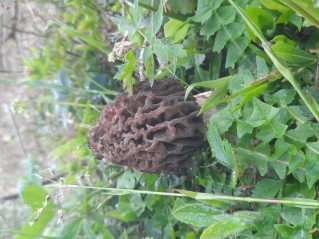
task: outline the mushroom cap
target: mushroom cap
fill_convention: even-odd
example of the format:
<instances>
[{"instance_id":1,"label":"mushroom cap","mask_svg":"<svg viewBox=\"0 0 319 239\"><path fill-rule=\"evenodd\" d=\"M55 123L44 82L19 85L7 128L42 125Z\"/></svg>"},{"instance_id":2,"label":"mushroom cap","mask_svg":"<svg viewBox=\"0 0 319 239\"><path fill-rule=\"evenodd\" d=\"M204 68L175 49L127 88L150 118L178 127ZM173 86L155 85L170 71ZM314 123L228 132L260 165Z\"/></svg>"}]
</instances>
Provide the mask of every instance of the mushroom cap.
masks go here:
<instances>
[{"instance_id":1,"label":"mushroom cap","mask_svg":"<svg viewBox=\"0 0 319 239\"><path fill-rule=\"evenodd\" d=\"M193 155L196 150L204 141L203 132L199 129L203 127L202 117L197 115L200 109L193 96L184 101L185 89L180 85L179 81L167 78L163 78L155 81L152 87L148 81L143 81L134 85L132 97L127 92L117 96L112 104L107 105L101 113L96 126L91 130L88 143L95 156L100 159L104 157L113 163L125 166L132 167L144 172L156 172L180 174L186 173L194 166L194 160Z\"/></svg>"}]
</instances>

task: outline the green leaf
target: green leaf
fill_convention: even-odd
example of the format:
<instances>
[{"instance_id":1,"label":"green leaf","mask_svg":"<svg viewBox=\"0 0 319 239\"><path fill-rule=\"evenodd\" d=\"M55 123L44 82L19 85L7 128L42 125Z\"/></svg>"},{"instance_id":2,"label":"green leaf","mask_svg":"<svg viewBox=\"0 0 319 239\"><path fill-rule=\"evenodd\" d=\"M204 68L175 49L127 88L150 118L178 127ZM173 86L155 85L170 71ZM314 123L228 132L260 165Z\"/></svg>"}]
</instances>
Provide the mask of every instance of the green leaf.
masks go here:
<instances>
[{"instance_id":1,"label":"green leaf","mask_svg":"<svg viewBox=\"0 0 319 239\"><path fill-rule=\"evenodd\" d=\"M305 156L303 152L299 149L296 149L295 145L291 145L291 148L290 150L289 153L289 169L288 174L295 171L296 170L301 166L304 164L305 160ZM295 149L293 150L291 150L291 149ZM294 151L296 152L291 152Z\"/></svg>"},{"instance_id":2,"label":"green leaf","mask_svg":"<svg viewBox=\"0 0 319 239\"><path fill-rule=\"evenodd\" d=\"M296 65L314 63L319 59L316 56L299 49L284 42L280 41L277 41L272 47L272 49L278 58L282 60L284 63L288 63Z\"/></svg>"},{"instance_id":3,"label":"green leaf","mask_svg":"<svg viewBox=\"0 0 319 239\"><path fill-rule=\"evenodd\" d=\"M138 27L140 24L142 20L142 15L139 8L139 0L134 0L134 4L132 13L133 19L133 21L136 27Z\"/></svg>"},{"instance_id":4,"label":"green leaf","mask_svg":"<svg viewBox=\"0 0 319 239\"><path fill-rule=\"evenodd\" d=\"M306 153L306 159L305 166L306 176L308 187L309 188L310 188L316 183L319 178L319 165L318 154L312 153L312 151Z\"/></svg>"},{"instance_id":5,"label":"green leaf","mask_svg":"<svg viewBox=\"0 0 319 239\"><path fill-rule=\"evenodd\" d=\"M216 12L215 11L211 18L207 20L200 31L200 34L203 35L208 38L212 35L216 33L215 32L219 30L224 26L231 23L235 20L236 14L236 10L230 6L222 6L224 7L219 7Z\"/></svg>"},{"instance_id":6,"label":"green leaf","mask_svg":"<svg viewBox=\"0 0 319 239\"><path fill-rule=\"evenodd\" d=\"M253 111L251 115L251 116L246 119L246 123L247 123L253 126L253 127L257 127L267 123L269 121L279 112L279 109L269 105L263 102L256 98L255 98L252 100L253 104Z\"/></svg>"},{"instance_id":7,"label":"green leaf","mask_svg":"<svg viewBox=\"0 0 319 239\"><path fill-rule=\"evenodd\" d=\"M211 123L208 125L207 138L210 146L212 150L212 152L220 163L221 163L225 166L230 169L234 169L234 163L233 159L230 155L230 154L229 150L228 152L226 146L226 141L223 141L220 136L217 130L216 126Z\"/></svg>"},{"instance_id":8,"label":"green leaf","mask_svg":"<svg viewBox=\"0 0 319 239\"><path fill-rule=\"evenodd\" d=\"M314 4L312 0L306 0L302 1L296 0L282 0L281 2L283 3L298 13L305 18L315 26L317 27L315 28L319 28L319 9L315 7L314 8Z\"/></svg>"},{"instance_id":9,"label":"green leaf","mask_svg":"<svg viewBox=\"0 0 319 239\"><path fill-rule=\"evenodd\" d=\"M176 43L179 41L184 39L187 34L189 26L189 24L185 22L179 21L174 19L170 19L164 26L164 34L166 38L173 38L172 43Z\"/></svg>"},{"instance_id":10,"label":"green leaf","mask_svg":"<svg viewBox=\"0 0 319 239\"><path fill-rule=\"evenodd\" d=\"M312 209L306 209L291 207L284 206L280 215L287 223L292 225L295 226L301 226L301 227L305 226L308 228L304 228L309 231L315 222Z\"/></svg>"},{"instance_id":11,"label":"green leaf","mask_svg":"<svg viewBox=\"0 0 319 239\"><path fill-rule=\"evenodd\" d=\"M271 179L261 179L257 184L253 190L252 197L261 198L266 198L270 199L271 198L275 198L275 197L278 192L280 188L280 181Z\"/></svg>"},{"instance_id":12,"label":"green leaf","mask_svg":"<svg viewBox=\"0 0 319 239\"><path fill-rule=\"evenodd\" d=\"M213 48L213 52L214 51L218 53L221 51L229 40L233 40L236 39L241 36L244 30L245 30L245 26L243 24L235 22L229 24L224 27L219 31L218 32L216 36Z\"/></svg>"},{"instance_id":13,"label":"green leaf","mask_svg":"<svg viewBox=\"0 0 319 239\"><path fill-rule=\"evenodd\" d=\"M145 72L146 78L147 76L150 80L151 82L151 86L153 84L155 72L155 63L154 59L153 54L151 54L146 58L145 59Z\"/></svg>"},{"instance_id":14,"label":"green leaf","mask_svg":"<svg viewBox=\"0 0 319 239\"><path fill-rule=\"evenodd\" d=\"M31 206L32 210L34 213L31 219L30 218L30 223L28 222L24 225L22 229L16 234L20 234L15 239L25 239L36 238L40 237L47 226L51 220L52 220L56 213L56 209L53 203L49 198L47 200L48 193L42 187L32 184L24 188L22 192L22 196L25 203Z\"/></svg>"},{"instance_id":15,"label":"green leaf","mask_svg":"<svg viewBox=\"0 0 319 239\"><path fill-rule=\"evenodd\" d=\"M187 205L180 207L171 213L177 218L177 219L185 223L188 223L194 226L199 227L207 227L220 220L220 215L221 217L224 212L222 210L216 209L212 207L205 206L202 204L187 204Z\"/></svg>"},{"instance_id":16,"label":"green leaf","mask_svg":"<svg viewBox=\"0 0 319 239\"><path fill-rule=\"evenodd\" d=\"M230 79L231 81L232 76L227 76L216 80L212 80L199 82L194 83L188 86L186 90L184 99L186 100L188 97L190 93L195 87L199 87L210 88L210 89L215 88L213 89L223 88L228 86Z\"/></svg>"},{"instance_id":17,"label":"green leaf","mask_svg":"<svg viewBox=\"0 0 319 239\"><path fill-rule=\"evenodd\" d=\"M230 105L229 104L226 108L219 110L211 117L210 122L211 123L218 129L218 133L221 134L222 134L228 130L231 126L236 118L238 118L240 113L234 112L236 113L231 112L232 106Z\"/></svg>"},{"instance_id":18,"label":"green leaf","mask_svg":"<svg viewBox=\"0 0 319 239\"><path fill-rule=\"evenodd\" d=\"M165 64L169 62L167 61L171 61L174 59L182 58L186 56L187 55L185 50L183 49L183 45L179 44L170 44L164 42L164 41L157 39L159 40L156 40L153 46L155 54L157 55L159 61L163 64Z\"/></svg>"},{"instance_id":19,"label":"green leaf","mask_svg":"<svg viewBox=\"0 0 319 239\"><path fill-rule=\"evenodd\" d=\"M285 133L288 126L279 122L280 121L275 120L271 120L269 123L261 126L259 131L256 136L258 139L262 140L263 143L267 143L271 141L272 139L277 138L281 138Z\"/></svg>"},{"instance_id":20,"label":"green leaf","mask_svg":"<svg viewBox=\"0 0 319 239\"><path fill-rule=\"evenodd\" d=\"M228 44L228 47L226 59L225 67L229 67L234 68L236 62L243 54L247 46L247 38L245 37L240 37L232 41L231 40Z\"/></svg>"},{"instance_id":21,"label":"green leaf","mask_svg":"<svg viewBox=\"0 0 319 239\"><path fill-rule=\"evenodd\" d=\"M268 12L261 8L255 6L249 5L246 8L246 13L248 18L249 16L250 21L254 22L257 27L265 34L270 35L275 29L275 22L273 16ZM258 42L258 38L253 32L253 31L248 28L248 33L253 41Z\"/></svg>"},{"instance_id":22,"label":"green leaf","mask_svg":"<svg viewBox=\"0 0 319 239\"><path fill-rule=\"evenodd\" d=\"M251 133L253 129L253 128L254 127L242 120L237 120L237 134L238 138L240 138L247 133Z\"/></svg>"},{"instance_id":23,"label":"green leaf","mask_svg":"<svg viewBox=\"0 0 319 239\"><path fill-rule=\"evenodd\" d=\"M216 223L204 230L204 231L200 237L200 239L216 239L225 238L237 235L242 231L251 228L252 226L251 224L239 219L240 218L234 217L228 217L230 218L225 218L222 220Z\"/></svg>"},{"instance_id":24,"label":"green leaf","mask_svg":"<svg viewBox=\"0 0 319 239\"><path fill-rule=\"evenodd\" d=\"M307 143L306 145L308 149L312 151L312 153L313 153L318 156L319 156L319 142L310 142L312 143Z\"/></svg>"},{"instance_id":25,"label":"green leaf","mask_svg":"<svg viewBox=\"0 0 319 239\"><path fill-rule=\"evenodd\" d=\"M224 0L213 0L215 1L207 0L198 0L196 13L192 21L204 23L206 21L212 16L213 10L217 9L219 6L223 1Z\"/></svg>"},{"instance_id":26,"label":"green leaf","mask_svg":"<svg viewBox=\"0 0 319 239\"><path fill-rule=\"evenodd\" d=\"M59 237L63 239L75 239L79 237L79 235L81 227L81 223L83 219L81 218L77 218L66 222L63 226L63 227L60 233Z\"/></svg>"},{"instance_id":27,"label":"green leaf","mask_svg":"<svg viewBox=\"0 0 319 239\"><path fill-rule=\"evenodd\" d=\"M242 210L234 212L232 216L240 219L247 223L251 223L262 219L261 217L261 213L259 212L251 211L247 211Z\"/></svg>"},{"instance_id":28,"label":"green leaf","mask_svg":"<svg viewBox=\"0 0 319 239\"><path fill-rule=\"evenodd\" d=\"M152 43L156 35L160 29L162 24L163 18L163 9L162 2L160 2L158 10L156 11L154 15L152 13L151 17L151 21L147 28L146 29L146 37L149 43Z\"/></svg>"},{"instance_id":29,"label":"green leaf","mask_svg":"<svg viewBox=\"0 0 319 239\"><path fill-rule=\"evenodd\" d=\"M301 146L307 143L307 139L316 135L314 130L309 123L305 123L303 124L298 124L298 126L294 129L288 130L286 134L286 136L296 144L301 145Z\"/></svg>"},{"instance_id":30,"label":"green leaf","mask_svg":"<svg viewBox=\"0 0 319 239\"><path fill-rule=\"evenodd\" d=\"M281 224L277 224L275 225L274 225L276 229L282 237L283 238L300 239L300 238L307 239L312 239L312 236L310 232L299 227L287 226L289 225Z\"/></svg>"}]
</instances>

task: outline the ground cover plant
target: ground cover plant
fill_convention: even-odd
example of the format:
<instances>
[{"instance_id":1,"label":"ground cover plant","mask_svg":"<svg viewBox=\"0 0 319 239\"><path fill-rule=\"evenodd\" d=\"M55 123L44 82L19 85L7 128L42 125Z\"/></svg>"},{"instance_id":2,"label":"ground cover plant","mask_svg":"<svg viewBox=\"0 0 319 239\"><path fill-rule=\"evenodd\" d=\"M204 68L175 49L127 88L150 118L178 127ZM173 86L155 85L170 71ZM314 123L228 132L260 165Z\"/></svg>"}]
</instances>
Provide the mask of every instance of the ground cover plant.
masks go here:
<instances>
[{"instance_id":1,"label":"ground cover plant","mask_svg":"<svg viewBox=\"0 0 319 239\"><path fill-rule=\"evenodd\" d=\"M277 0L260 1L256 0L142 1L92 1L72 0L64 2L52 1L62 14L48 23L48 44L42 49L33 48L34 58L24 60L30 71L30 78L17 83L46 89L36 102L36 107L44 118L52 114L65 127L72 127L75 134L71 137L60 136L58 141L49 141L54 147L49 155L57 160L55 175L60 175L59 179L44 186L41 179L45 172L32 169L24 179L20 193L23 201L31 207L32 215L21 230L12 230L18 238L46 237L51 238L236 238L319 238L318 232L319 128L319 69L318 65L319 29L319 9L317 1ZM123 90L132 94L132 85L142 79L152 82L164 77L176 78L187 90L185 94L212 91L201 109L201 114L215 106L218 110L209 120L206 131L207 141L195 155L197 164L190 175L148 174L95 159L86 144L90 127L94 126L101 109Z\"/></svg>"}]
</instances>

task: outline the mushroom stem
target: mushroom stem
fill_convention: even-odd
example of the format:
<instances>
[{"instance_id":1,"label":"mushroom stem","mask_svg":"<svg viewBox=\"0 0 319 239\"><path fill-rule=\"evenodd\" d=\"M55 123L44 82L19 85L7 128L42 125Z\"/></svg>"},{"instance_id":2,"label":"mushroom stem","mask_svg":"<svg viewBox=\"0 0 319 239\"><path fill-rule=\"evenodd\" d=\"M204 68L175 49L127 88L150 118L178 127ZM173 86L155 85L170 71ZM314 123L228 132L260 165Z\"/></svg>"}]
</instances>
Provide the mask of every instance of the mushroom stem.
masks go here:
<instances>
[{"instance_id":1,"label":"mushroom stem","mask_svg":"<svg viewBox=\"0 0 319 239\"><path fill-rule=\"evenodd\" d=\"M207 98L213 93L211 91L207 91L207 92L200 93L196 95L193 96L195 97L197 104L201 107L202 107ZM211 116L217 112L217 109L214 107L204 113L203 116L203 121L206 126L209 122Z\"/></svg>"}]
</instances>

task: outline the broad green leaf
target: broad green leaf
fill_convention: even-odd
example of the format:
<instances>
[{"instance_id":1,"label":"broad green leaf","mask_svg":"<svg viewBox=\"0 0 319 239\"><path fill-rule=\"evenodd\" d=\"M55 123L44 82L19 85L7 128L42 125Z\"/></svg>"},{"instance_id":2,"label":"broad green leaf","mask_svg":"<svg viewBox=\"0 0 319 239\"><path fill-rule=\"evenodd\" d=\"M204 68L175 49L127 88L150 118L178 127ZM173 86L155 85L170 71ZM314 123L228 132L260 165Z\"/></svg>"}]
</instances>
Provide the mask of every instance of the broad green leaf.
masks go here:
<instances>
[{"instance_id":1,"label":"broad green leaf","mask_svg":"<svg viewBox=\"0 0 319 239\"><path fill-rule=\"evenodd\" d=\"M155 72L155 62L153 54L150 54L145 60L145 72L146 78L147 76L150 80L151 82L151 86L153 84Z\"/></svg>"},{"instance_id":2,"label":"broad green leaf","mask_svg":"<svg viewBox=\"0 0 319 239\"><path fill-rule=\"evenodd\" d=\"M216 33L215 32L219 30L224 26L233 22L234 22L236 15L236 10L230 6L224 6L219 8L218 8L216 12L214 12L211 18L207 20L203 26L200 31L200 34L203 35L208 38L212 35Z\"/></svg>"},{"instance_id":3,"label":"broad green leaf","mask_svg":"<svg viewBox=\"0 0 319 239\"><path fill-rule=\"evenodd\" d=\"M249 5L246 8L246 13L249 18L251 22L252 20L255 24L264 34L269 35L275 30L275 22L273 16L268 12L261 8L255 6ZM248 33L253 41L258 42L258 38L248 27Z\"/></svg>"},{"instance_id":4,"label":"broad green leaf","mask_svg":"<svg viewBox=\"0 0 319 239\"><path fill-rule=\"evenodd\" d=\"M81 218L77 218L66 222L63 226L63 227L60 233L59 238L66 239L75 239L79 237L79 235L81 227L81 223L83 219Z\"/></svg>"},{"instance_id":5,"label":"broad green leaf","mask_svg":"<svg viewBox=\"0 0 319 239\"><path fill-rule=\"evenodd\" d=\"M229 67L234 68L236 62L243 54L247 46L247 38L245 37L241 37L229 42L227 47L228 47L226 59L225 67Z\"/></svg>"},{"instance_id":6,"label":"broad green leaf","mask_svg":"<svg viewBox=\"0 0 319 239\"><path fill-rule=\"evenodd\" d=\"M265 162L270 162L274 167L277 166L279 171L279 168L281 170L282 170L286 168L288 166L288 162L280 160L275 157L267 155L266 153L255 151L240 147L238 147L235 149L236 153L241 153L251 157L251 159L255 161L257 164L259 169L259 165L258 164L260 160L261 164L261 167L264 168L266 164ZM263 172L265 172L264 170Z\"/></svg>"},{"instance_id":7,"label":"broad green leaf","mask_svg":"<svg viewBox=\"0 0 319 239\"><path fill-rule=\"evenodd\" d=\"M160 2L159 7L159 9L155 12L154 16L152 13L151 17L151 21L147 28L146 29L146 37L149 43L152 43L156 35L160 29L162 24L163 18L163 9L162 2Z\"/></svg>"},{"instance_id":8,"label":"broad green leaf","mask_svg":"<svg viewBox=\"0 0 319 239\"><path fill-rule=\"evenodd\" d=\"M271 141L272 139L276 138L280 138L285 134L287 127L287 125L283 124L278 121L274 120L271 120L269 123L261 126L259 131L256 136L258 139L262 140L263 143L267 143Z\"/></svg>"},{"instance_id":9,"label":"broad green leaf","mask_svg":"<svg viewBox=\"0 0 319 239\"><path fill-rule=\"evenodd\" d=\"M307 139L311 137L315 136L315 134L314 130L309 123L304 123L306 124L298 124L296 128L292 129L287 131L286 136L296 144L301 145L303 145L307 143Z\"/></svg>"},{"instance_id":10,"label":"broad green leaf","mask_svg":"<svg viewBox=\"0 0 319 239\"><path fill-rule=\"evenodd\" d=\"M189 24L185 22L179 21L174 19L170 19L164 26L164 34L166 38L173 38L172 43L176 43L179 41L184 39L187 34L189 26Z\"/></svg>"},{"instance_id":11,"label":"broad green leaf","mask_svg":"<svg viewBox=\"0 0 319 239\"><path fill-rule=\"evenodd\" d=\"M263 77L268 74L270 73L268 72L270 72L265 59L257 55L256 58L256 67L257 65L256 73L257 77Z\"/></svg>"},{"instance_id":12,"label":"broad green leaf","mask_svg":"<svg viewBox=\"0 0 319 239\"><path fill-rule=\"evenodd\" d=\"M186 56L186 51L183 49L183 45L179 44L169 44L161 40L156 40L153 46L155 54L156 54L160 62L164 64L175 59L181 58Z\"/></svg>"},{"instance_id":13,"label":"broad green leaf","mask_svg":"<svg viewBox=\"0 0 319 239\"><path fill-rule=\"evenodd\" d=\"M32 209L33 213L34 212L43 207L43 203L46 201L46 197L49 195L47 191L38 185L34 184L30 184L30 185L24 188L22 192L22 195L24 203L29 205Z\"/></svg>"},{"instance_id":14,"label":"broad green leaf","mask_svg":"<svg viewBox=\"0 0 319 239\"><path fill-rule=\"evenodd\" d=\"M244 221L236 217L228 217L230 218L225 218L222 220L216 223L204 230L204 231L200 237L200 239L217 239L226 238L237 235L242 231L248 229L252 228L253 224L249 223L247 223Z\"/></svg>"},{"instance_id":15,"label":"broad green leaf","mask_svg":"<svg viewBox=\"0 0 319 239\"><path fill-rule=\"evenodd\" d=\"M301 238L306 239L312 239L312 236L309 230L305 230L299 227L295 227L283 224L277 224L275 225L274 225L276 229L282 237L282 238L299 239Z\"/></svg>"},{"instance_id":16,"label":"broad green leaf","mask_svg":"<svg viewBox=\"0 0 319 239\"><path fill-rule=\"evenodd\" d=\"M85 235L87 239L95 239L96 237L96 235L94 231L93 231L95 223L92 219L92 221L89 219L84 219L81 224L81 227L84 232ZM113 239L115 239L111 236L108 238Z\"/></svg>"},{"instance_id":17,"label":"broad green leaf","mask_svg":"<svg viewBox=\"0 0 319 239\"><path fill-rule=\"evenodd\" d=\"M304 164L305 160L305 154L300 149L296 149L295 148L296 152L291 152L291 149L289 152L289 169L288 174L289 174L297 169ZM294 148L295 146L296 145L291 145L291 148Z\"/></svg>"},{"instance_id":18,"label":"broad green leaf","mask_svg":"<svg viewBox=\"0 0 319 239\"><path fill-rule=\"evenodd\" d=\"M261 176L265 176L268 171L268 160L265 160L264 158L257 156L252 160L254 160L256 164L261 175ZM270 148L269 144L260 144L255 148L255 152L258 152L260 154L269 156L270 154Z\"/></svg>"},{"instance_id":19,"label":"broad green leaf","mask_svg":"<svg viewBox=\"0 0 319 239\"><path fill-rule=\"evenodd\" d=\"M287 36L283 35L279 35L275 36L272 40L272 42L276 43L277 42L283 42L287 44L292 46L296 46L296 42L288 38Z\"/></svg>"},{"instance_id":20,"label":"broad green leaf","mask_svg":"<svg viewBox=\"0 0 319 239\"><path fill-rule=\"evenodd\" d=\"M118 204L116 206L117 210L109 211L106 215L112 218L115 218L124 222L132 222L138 220L143 212L144 212L145 206L140 194L133 194L129 195L123 195L119 196L120 199Z\"/></svg>"},{"instance_id":21,"label":"broad green leaf","mask_svg":"<svg viewBox=\"0 0 319 239\"><path fill-rule=\"evenodd\" d=\"M232 106L230 105L229 104L226 108L219 110L211 117L210 122L211 123L217 128L219 134L222 134L228 130L235 120L235 119L239 117L240 113L238 112L234 112L236 113L231 112Z\"/></svg>"},{"instance_id":22,"label":"broad green leaf","mask_svg":"<svg viewBox=\"0 0 319 239\"><path fill-rule=\"evenodd\" d=\"M231 23L222 28L217 34L214 42L213 51L217 52L218 53L221 51L229 40L233 40L236 39L241 36L244 30L245 30L245 26L243 24L235 22Z\"/></svg>"},{"instance_id":23,"label":"broad green leaf","mask_svg":"<svg viewBox=\"0 0 319 239\"><path fill-rule=\"evenodd\" d=\"M251 133L253 129L253 126L252 126L244 121L242 120L237 120L237 128L236 126L237 130L237 136L240 138L247 133Z\"/></svg>"},{"instance_id":24,"label":"broad green leaf","mask_svg":"<svg viewBox=\"0 0 319 239\"><path fill-rule=\"evenodd\" d=\"M260 212L250 211L238 210L240 211L237 211L232 214L234 218L235 217L236 217L242 220L247 223L251 223L255 221L263 219L261 218L261 214Z\"/></svg>"},{"instance_id":25,"label":"broad green leaf","mask_svg":"<svg viewBox=\"0 0 319 239\"><path fill-rule=\"evenodd\" d=\"M224 0L213 0L215 1L207 0L199 0L197 4L197 8L196 13L192 21L204 23L206 21L212 16L213 10L217 9L219 6L223 1Z\"/></svg>"},{"instance_id":26,"label":"broad green leaf","mask_svg":"<svg viewBox=\"0 0 319 239\"><path fill-rule=\"evenodd\" d=\"M276 99L276 100L282 104L287 105L291 103L295 98L296 93L295 90L291 89L282 89L272 94L272 97Z\"/></svg>"},{"instance_id":27,"label":"broad green leaf","mask_svg":"<svg viewBox=\"0 0 319 239\"><path fill-rule=\"evenodd\" d=\"M286 177L287 173L287 167L281 163L279 163L275 161L273 162L271 162L271 164L277 174L280 179L284 179ZM286 158L289 158L287 157L289 156L285 155Z\"/></svg>"},{"instance_id":28,"label":"broad green leaf","mask_svg":"<svg viewBox=\"0 0 319 239\"><path fill-rule=\"evenodd\" d=\"M311 188L319 179L319 165L318 154L313 152L312 150L308 150L311 152L307 152L306 155L305 167L307 183L308 184L308 188Z\"/></svg>"},{"instance_id":29,"label":"broad green leaf","mask_svg":"<svg viewBox=\"0 0 319 239\"><path fill-rule=\"evenodd\" d=\"M281 41L277 41L272 47L272 49L278 58L282 60L283 62L297 65L304 64L315 63L315 61L319 59L319 58L306 52Z\"/></svg>"},{"instance_id":30,"label":"broad green leaf","mask_svg":"<svg viewBox=\"0 0 319 239\"><path fill-rule=\"evenodd\" d=\"M310 142L312 143L307 143L306 145L308 149L312 151L312 153L313 153L318 156L319 156L319 142Z\"/></svg>"},{"instance_id":31,"label":"broad green leaf","mask_svg":"<svg viewBox=\"0 0 319 239\"><path fill-rule=\"evenodd\" d=\"M247 123L255 127L261 126L262 125L266 123L274 117L279 111L279 109L264 103L258 99L256 98L255 98L252 100L253 104L253 111L251 115L251 116L246 119L246 123Z\"/></svg>"},{"instance_id":32,"label":"broad green leaf","mask_svg":"<svg viewBox=\"0 0 319 239\"><path fill-rule=\"evenodd\" d=\"M244 70L233 76L235 77L233 77L231 80L229 86L231 94L234 95L234 93L240 92L239 94L235 95L235 97L251 92L251 90L254 90L255 88L260 86L260 83L254 84L252 83L256 80L255 79L251 72L247 70ZM242 92L239 91L243 90Z\"/></svg>"},{"instance_id":33,"label":"broad green leaf","mask_svg":"<svg viewBox=\"0 0 319 239\"><path fill-rule=\"evenodd\" d=\"M133 21L136 27L138 27L140 24L142 20L142 15L140 11L139 4L139 0L134 0L134 4L132 13L133 19Z\"/></svg>"},{"instance_id":34,"label":"broad green leaf","mask_svg":"<svg viewBox=\"0 0 319 239\"><path fill-rule=\"evenodd\" d=\"M285 186L284 191L284 195L291 198L293 197L297 197L301 199L303 198L308 199L313 199L315 198L317 194L315 186L313 186L309 188L308 187L306 182L304 183L299 183L295 182L297 183L287 183Z\"/></svg>"},{"instance_id":35,"label":"broad green leaf","mask_svg":"<svg viewBox=\"0 0 319 239\"><path fill-rule=\"evenodd\" d=\"M21 230L17 233L18 235L15 239L24 239L37 238L41 236L47 226L56 214L56 209L53 203L50 199L47 199L48 193L42 187L32 184L24 188L22 192L22 196L25 203L31 206L33 213L34 213L30 221L25 224Z\"/></svg>"},{"instance_id":36,"label":"broad green leaf","mask_svg":"<svg viewBox=\"0 0 319 239\"><path fill-rule=\"evenodd\" d=\"M306 209L291 207L284 206L280 215L285 221L294 226L298 226L305 227L307 228L304 228L310 230L315 223L314 217L313 212L314 214L314 210L310 209Z\"/></svg>"},{"instance_id":37,"label":"broad green leaf","mask_svg":"<svg viewBox=\"0 0 319 239\"><path fill-rule=\"evenodd\" d=\"M312 0L305 0L301 1L297 0L282 0L281 2L283 3L298 13L305 18L315 26L318 28L319 28L319 9L315 7L314 8L314 4Z\"/></svg>"},{"instance_id":38,"label":"broad green leaf","mask_svg":"<svg viewBox=\"0 0 319 239\"><path fill-rule=\"evenodd\" d=\"M252 197L261 198L275 198L275 197L279 190L281 185L280 181L266 178L267 179L261 179L257 184L253 190L253 192Z\"/></svg>"},{"instance_id":39,"label":"broad green leaf","mask_svg":"<svg viewBox=\"0 0 319 239\"><path fill-rule=\"evenodd\" d=\"M206 206L202 204L187 204L187 205L180 207L176 210L171 213L179 220L185 223L188 223L194 226L199 227L206 227L211 225L214 223L219 221L221 216L225 213L221 210L211 207Z\"/></svg>"},{"instance_id":40,"label":"broad green leaf","mask_svg":"<svg viewBox=\"0 0 319 239\"><path fill-rule=\"evenodd\" d=\"M230 169L234 169L234 163L231 157L229 157L229 152L227 152L225 147L225 143L221 138L217 130L216 126L211 123L208 126L207 137L209 144L212 150L212 152L220 163L221 163L225 166Z\"/></svg>"}]
</instances>

